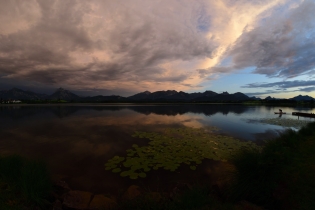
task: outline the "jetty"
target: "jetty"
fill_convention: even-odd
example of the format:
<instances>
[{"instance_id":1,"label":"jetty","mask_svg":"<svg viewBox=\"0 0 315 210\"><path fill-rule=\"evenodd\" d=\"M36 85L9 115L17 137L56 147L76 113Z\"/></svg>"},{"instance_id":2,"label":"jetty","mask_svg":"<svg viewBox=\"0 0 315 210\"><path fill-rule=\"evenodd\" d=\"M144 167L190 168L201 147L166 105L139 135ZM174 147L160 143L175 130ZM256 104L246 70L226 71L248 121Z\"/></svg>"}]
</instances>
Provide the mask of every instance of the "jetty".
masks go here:
<instances>
[{"instance_id":1,"label":"jetty","mask_svg":"<svg viewBox=\"0 0 315 210\"><path fill-rule=\"evenodd\" d=\"M296 116L300 117L298 116L304 117L315 118L315 113L308 113L296 112L292 112L292 115Z\"/></svg>"}]
</instances>

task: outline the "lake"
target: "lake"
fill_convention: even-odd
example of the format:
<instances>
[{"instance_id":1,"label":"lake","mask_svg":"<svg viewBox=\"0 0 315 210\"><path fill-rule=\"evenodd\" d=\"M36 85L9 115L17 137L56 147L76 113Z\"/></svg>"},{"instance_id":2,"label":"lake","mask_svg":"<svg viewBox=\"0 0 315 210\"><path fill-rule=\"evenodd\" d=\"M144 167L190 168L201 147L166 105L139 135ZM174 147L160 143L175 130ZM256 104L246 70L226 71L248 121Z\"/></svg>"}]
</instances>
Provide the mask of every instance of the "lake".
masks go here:
<instances>
[{"instance_id":1,"label":"lake","mask_svg":"<svg viewBox=\"0 0 315 210\"><path fill-rule=\"evenodd\" d=\"M64 180L69 184L72 189L88 191L96 193L118 194L132 184L145 186L151 190L168 190L179 182L210 182L215 179L215 175L220 171L221 161L205 160L194 170L190 170L188 166L181 166L174 172L161 169L147 172L146 178L141 178L134 180L106 170L104 164L114 156L126 156L126 150L132 148L133 143L142 146L148 145L148 138L131 137L136 131L149 132L161 132L166 129L173 128L217 128L212 132L224 136L230 136L242 142L253 142L262 145L263 141L274 138L287 129L287 127L259 123L260 118L280 118L275 113L280 107L216 104L206 104L194 105L190 104L166 105L136 105L132 104L94 105L83 104L73 105L0 105L0 154L4 155L15 154L45 160L54 178ZM290 114L295 111L308 112L315 112L314 108L307 108L281 107L287 114L280 117L298 119ZM311 119L300 117L300 120L315 121Z\"/></svg>"}]
</instances>

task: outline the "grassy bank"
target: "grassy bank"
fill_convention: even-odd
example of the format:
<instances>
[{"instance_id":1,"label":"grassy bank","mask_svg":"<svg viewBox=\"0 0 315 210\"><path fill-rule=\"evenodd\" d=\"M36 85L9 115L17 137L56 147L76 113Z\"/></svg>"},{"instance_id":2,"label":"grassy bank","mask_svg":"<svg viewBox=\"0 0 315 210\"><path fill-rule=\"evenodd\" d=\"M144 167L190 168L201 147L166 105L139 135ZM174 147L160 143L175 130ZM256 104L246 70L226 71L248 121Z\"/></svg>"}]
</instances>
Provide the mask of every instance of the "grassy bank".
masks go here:
<instances>
[{"instance_id":1,"label":"grassy bank","mask_svg":"<svg viewBox=\"0 0 315 210\"><path fill-rule=\"evenodd\" d=\"M10 156L6 157L0 157L0 209L6 210L7 209L35 209L35 207L40 207L45 210L49 203L46 199L48 198L51 192L52 188L52 184L50 180L49 174L44 163L23 158L19 156Z\"/></svg>"}]
</instances>

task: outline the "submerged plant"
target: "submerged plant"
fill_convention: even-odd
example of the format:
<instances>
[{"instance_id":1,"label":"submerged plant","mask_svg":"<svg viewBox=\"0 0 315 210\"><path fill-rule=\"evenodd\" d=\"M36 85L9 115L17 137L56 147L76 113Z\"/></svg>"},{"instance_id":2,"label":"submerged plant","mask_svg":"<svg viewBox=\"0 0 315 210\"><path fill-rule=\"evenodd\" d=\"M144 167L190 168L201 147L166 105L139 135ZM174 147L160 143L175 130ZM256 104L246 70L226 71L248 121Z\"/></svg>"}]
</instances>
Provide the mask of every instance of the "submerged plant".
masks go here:
<instances>
[{"instance_id":1,"label":"submerged plant","mask_svg":"<svg viewBox=\"0 0 315 210\"><path fill-rule=\"evenodd\" d=\"M285 127L289 127L300 128L307 125L307 124L311 122L307 120L292 119L288 118L282 118L276 117L278 118L272 118L260 119L259 121L266 124L276 125Z\"/></svg>"},{"instance_id":2,"label":"submerged plant","mask_svg":"<svg viewBox=\"0 0 315 210\"><path fill-rule=\"evenodd\" d=\"M156 170L160 168L171 171L175 171L180 165L184 164L189 165L191 170L196 170L197 165L202 163L202 159L226 160L232 156L235 152L243 147L250 148L258 148L258 146L251 142L243 142L228 136L216 134L212 132L214 128L210 129L182 128L170 128L161 133L151 132L134 132L133 137L145 138L150 140L149 145L140 147L136 144L132 145L133 149L128 149L126 157L122 157L116 156L111 159L105 164L106 170L110 170L115 173L119 173L123 177L129 177L132 179L142 178L146 177L146 172L152 170Z\"/></svg>"}]
</instances>

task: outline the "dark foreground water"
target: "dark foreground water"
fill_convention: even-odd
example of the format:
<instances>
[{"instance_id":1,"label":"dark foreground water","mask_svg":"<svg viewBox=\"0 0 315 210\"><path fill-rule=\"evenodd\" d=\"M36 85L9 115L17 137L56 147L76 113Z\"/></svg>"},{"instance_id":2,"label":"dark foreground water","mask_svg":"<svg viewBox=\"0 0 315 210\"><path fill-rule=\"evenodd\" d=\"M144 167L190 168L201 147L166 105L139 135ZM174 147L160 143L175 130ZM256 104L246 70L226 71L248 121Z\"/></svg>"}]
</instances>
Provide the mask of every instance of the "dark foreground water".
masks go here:
<instances>
[{"instance_id":1,"label":"dark foreground water","mask_svg":"<svg viewBox=\"0 0 315 210\"><path fill-rule=\"evenodd\" d=\"M133 144L145 145L148 140L130 137L136 131L153 131L158 132L166 128L175 127L186 127L199 128L213 126L218 128L218 132L224 135L232 136L243 141L252 141L261 144L262 140L269 139L276 137L287 128L278 126L259 123L256 119L265 118L275 118L279 116L274 114L280 107L232 105L129 105L122 105L26 105L20 106L16 105L8 106L0 105L0 154L4 155L13 154L19 154L27 157L38 158L46 161L55 179L66 180L72 189L90 191L96 193L102 193L115 194L119 193L131 184L143 185L153 190L164 190L179 182L211 182L215 177L215 172L220 171L220 163L216 161L204 161L195 172L184 166L175 172L160 170L149 172L144 179L133 180L105 170L104 164L115 155L125 155L126 149L130 149ZM294 111L315 112L315 109L305 108L281 108L289 114L280 116L285 118L298 118L290 114Z\"/></svg>"}]
</instances>

